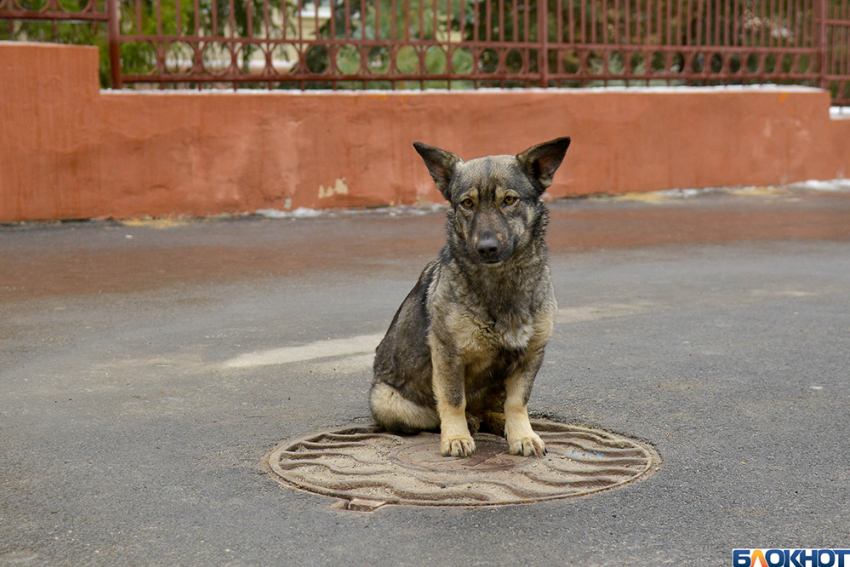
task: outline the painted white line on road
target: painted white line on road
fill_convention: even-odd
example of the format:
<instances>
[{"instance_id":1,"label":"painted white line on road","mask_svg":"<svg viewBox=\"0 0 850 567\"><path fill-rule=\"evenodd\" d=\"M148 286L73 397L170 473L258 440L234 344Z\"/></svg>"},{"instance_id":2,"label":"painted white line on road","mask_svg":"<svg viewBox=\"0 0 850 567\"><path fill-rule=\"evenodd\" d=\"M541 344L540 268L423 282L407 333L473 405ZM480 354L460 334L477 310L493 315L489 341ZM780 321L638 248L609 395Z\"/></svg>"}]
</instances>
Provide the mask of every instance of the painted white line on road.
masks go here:
<instances>
[{"instance_id":1,"label":"painted white line on road","mask_svg":"<svg viewBox=\"0 0 850 567\"><path fill-rule=\"evenodd\" d=\"M270 365L277 365L340 356L369 353L373 353L383 336L382 334L363 335L342 339L334 339L315 342L300 346L286 347L264 351L242 354L225 362L224 366L230 368L245 368Z\"/></svg>"},{"instance_id":2,"label":"painted white line on road","mask_svg":"<svg viewBox=\"0 0 850 567\"><path fill-rule=\"evenodd\" d=\"M360 335L348 338L323 340L300 346L286 347L243 354L226 361L223 365L228 368L246 368L271 365L277 365L338 357L350 357L346 360L328 361L327 368L351 371L371 365L375 349L385 334ZM642 300L628 303L604 303L564 308L559 310L556 317L556 324L561 325L575 324L603 319L630 317L664 310L667 306L662 303ZM799 298L817 295L817 293L797 290L774 290L752 289L749 298L733 300L725 296L720 305L744 304L782 298Z\"/></svg>"},{"instance_id":3,"label":"painted white line on road","mask_svg":"<svg viewBox=\"0 0 850 567\"><path fill-rule=\"evenodd\" d=\"M228 368L247 368L272 365L277 365L355 355L369 355L356 357L354 366L363 366L367 357L371 357L384 334L376 334L355 336L349 338L318 341L304 345L280 348L243 354L226 361L223 365ZM638 302L629 304L624 303L595 305L569 308L559 310L556 322L561 325L616 317L624 317L650 312L653 306L651 302ZM350 367L352 364L341 364L342 367Z\"/></svg>"}]
</instances>

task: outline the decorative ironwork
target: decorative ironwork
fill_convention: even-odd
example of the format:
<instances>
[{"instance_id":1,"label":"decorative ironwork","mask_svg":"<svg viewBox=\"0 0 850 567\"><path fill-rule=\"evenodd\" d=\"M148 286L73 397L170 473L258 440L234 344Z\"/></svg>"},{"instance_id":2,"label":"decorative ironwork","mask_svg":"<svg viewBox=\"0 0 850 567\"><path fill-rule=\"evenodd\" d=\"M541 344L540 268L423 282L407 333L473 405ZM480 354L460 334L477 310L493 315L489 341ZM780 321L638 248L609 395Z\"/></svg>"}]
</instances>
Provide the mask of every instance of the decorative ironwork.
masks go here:
<instances>
[{"instance_id":1,"label":"decorative ironwork","mask_svg":"<svg viewBox=\"0 0 850 567\"><path fill-rule=\"evenodd\" d=\"M818 44L821 50L820 86L831 91L833 102L837 104L850 105L850 2L843 0L829 2L822 0L819 6L820 40Z\"/></svg>"},{"instance_id":2,"label":"decorative ironwork","mask_svg":"<svg viewBox=\"0 0 850 567\"><path fill-rule=\"evenodd\" d=\"M803 84L830 89L835 103L850 104L850 0L107 0L107 11L94 0L71 11L67 0L0 0L0 23L31 19L103 22L109 23L109 56L114 86L130 83L203 87L330 88L390 88L568 87L626 85L711 85L772 83Z\"/></svg>"},{"instance_id":3,"label":"decorative ironwork","mask_svg":"<svg viewBox=\"0 0 850 567\"><path fill-rule=\"evenodd\" d=\"M108 17L102 1L90 0L83 4L74 1L64 3L60 0L0 0L0 19L19 20L61 20L91 22L106 21Z\"/></svg>"}]
</instances>

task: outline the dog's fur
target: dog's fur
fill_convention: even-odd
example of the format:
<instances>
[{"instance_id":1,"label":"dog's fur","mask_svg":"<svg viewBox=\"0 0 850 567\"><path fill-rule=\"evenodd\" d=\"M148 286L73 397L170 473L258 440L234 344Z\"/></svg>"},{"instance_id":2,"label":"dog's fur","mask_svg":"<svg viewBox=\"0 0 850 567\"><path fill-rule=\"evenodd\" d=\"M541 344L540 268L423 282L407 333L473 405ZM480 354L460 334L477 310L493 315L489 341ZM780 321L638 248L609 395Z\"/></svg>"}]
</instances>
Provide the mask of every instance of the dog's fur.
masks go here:
<instances>
[{"instance_id":1,"label":"dog's fur","mask_svg":"<svg viewBox=\"0 0 850 567\"><path fill-rule=\"evenodd\" d=\"M439 189L452 206L447 215L448 242L437 259L429 264L398 310L376 353L370 403L376 423L391 431L441 430L441 453L447 456L470 456L476 448L472 435L479 427L506 437L511 454L543 456L545 444L530 426L526 407L554 322L557 306L551 284L544 235L549 216L541 198L565 155L571 139L561 138L532 147L517 156L491 156L464 162L454 154L418 142L414 144Z\"/></svg>"}]
</instances>

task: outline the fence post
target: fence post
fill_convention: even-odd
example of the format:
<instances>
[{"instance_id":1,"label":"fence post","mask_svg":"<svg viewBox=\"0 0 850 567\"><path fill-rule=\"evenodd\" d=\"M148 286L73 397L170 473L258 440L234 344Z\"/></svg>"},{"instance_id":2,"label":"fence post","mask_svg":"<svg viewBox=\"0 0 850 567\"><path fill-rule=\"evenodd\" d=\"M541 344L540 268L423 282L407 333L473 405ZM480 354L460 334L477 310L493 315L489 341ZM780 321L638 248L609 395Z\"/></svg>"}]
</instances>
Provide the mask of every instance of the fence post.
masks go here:
<instances>
[{"instance_id":1,"label":"fence post","mask_svg":"<svg viewBox=\"0 0 850 567\"><path fill-rule=\"evenodd\" d=\"M548 0L537 0L538 8L538 41L539 45L538 64L539 70L541 74L541 88L548 88Z\"/></svg>"},{"instance_id":2,"label":"fence post","mask_svg":"<svg viewBox=\"0 0 850 567\"><path fill-rule=\"evenodd\" d=\"M817 45L819 54L818 79L820 89L828 89L828 82L826 78L827 72L827 57L828 51L827 34L828 0L815 0L817 19Z\"/></svg>"},{"instance_id":3,"label":"fence post","mask_svg":"<svg viewBox=\"0 0 850 567\"><path fill-rule=\"evenodd\" d=\"M119 37L120 33L118 0L107 0L108 25L107 28L111 76L113 89L121 89L123 85L120 55L120 48Z\"/></svg>"}]
</instances>

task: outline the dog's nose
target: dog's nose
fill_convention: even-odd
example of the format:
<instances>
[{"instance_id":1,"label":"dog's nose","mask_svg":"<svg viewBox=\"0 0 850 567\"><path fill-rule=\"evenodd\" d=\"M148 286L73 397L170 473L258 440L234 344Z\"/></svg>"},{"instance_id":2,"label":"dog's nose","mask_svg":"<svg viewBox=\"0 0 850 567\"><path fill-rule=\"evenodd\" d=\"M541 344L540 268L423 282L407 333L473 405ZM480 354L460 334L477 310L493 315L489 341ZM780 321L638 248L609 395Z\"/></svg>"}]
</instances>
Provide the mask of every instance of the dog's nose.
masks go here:
<instances>
[{"instance_id":1,"label":"dog's nose","mask_svg":"<svg viewBox=\"0 0 850 567\"><path fill-rule=\"evenodd\" d=\"M492 261L498 259L499 251L499 242L495 235L487 235L482 237L478 240L477 249L478 253L483 260Z\"/></svg>"}]
</instances>

